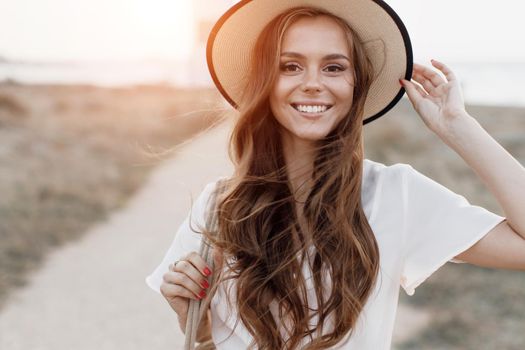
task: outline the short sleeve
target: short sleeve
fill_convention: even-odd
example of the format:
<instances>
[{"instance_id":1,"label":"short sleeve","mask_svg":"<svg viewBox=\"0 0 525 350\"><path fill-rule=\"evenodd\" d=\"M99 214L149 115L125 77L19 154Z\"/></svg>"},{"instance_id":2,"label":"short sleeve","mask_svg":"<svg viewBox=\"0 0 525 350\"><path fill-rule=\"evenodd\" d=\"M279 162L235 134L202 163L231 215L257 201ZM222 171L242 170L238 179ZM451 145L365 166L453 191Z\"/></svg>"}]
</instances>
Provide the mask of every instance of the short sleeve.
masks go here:
<instances>
[{"instance_id":1,"label":"short sleeve","mask_svg":"<svg viewBox=\"0 0 525 350\"><path fill-rule=\"evenodd\" d=\"M505 218L489 211L483 207L471 205L466 198L452 191L417 171L407 164L399 168L402 173L403 213L404 217L403 238L403 255L404 261L401 276L401 285L408 295L413 295L416 288L432 274L448 261L455 262L462 262L453 258L472 246Z\"/></svg>"},{"instance_id":2,"label":"short sleeve","mask_svg":"<svg viewBox=\"0 0 525 350\"><path fill-rule=\"evenodd\" d=\"M216 186L216 181L206 185L204 189L197 198L192 206L190 211L176 232L172 242L161 262L150 275L147 276L145 280L147 285L152 289L160 294L160 286L163 280L163 275L168 271L169 265L191 251L199 251L201 239L200 229L205 226L206 219L205 217L209 203L209 199Z\"/></svg>"}]
</instances>

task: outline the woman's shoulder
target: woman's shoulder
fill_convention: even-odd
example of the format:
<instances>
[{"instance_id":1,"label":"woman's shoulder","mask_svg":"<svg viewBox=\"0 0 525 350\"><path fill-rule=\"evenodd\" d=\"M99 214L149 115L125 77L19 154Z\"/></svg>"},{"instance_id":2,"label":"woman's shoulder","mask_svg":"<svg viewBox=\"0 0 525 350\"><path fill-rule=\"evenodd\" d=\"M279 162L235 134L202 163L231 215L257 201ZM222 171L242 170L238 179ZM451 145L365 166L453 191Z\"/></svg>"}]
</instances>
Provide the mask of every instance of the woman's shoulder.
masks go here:
<instances>
[{"instance_id":1,"label":"woman's shoulder","mask_svg":"<svg viewBox=\"0 0 525 350\"><path fill-rule=\"evenodd\" d=\"M385 178L389 180L400 180L405 173L413 168L409 164L403 163L396 163L389 165L379 162L368 159L365 158L363 162L363 170L365 179L372 178Z\"/></svg>"},{"instance_id":2,"label":"woman's shoulder","mask_svg":"<svg viewBox=\"0 0 525 350\"><path fill-rule=\"evenodd\" d=\"M228 176L219 176L211 181L207 182L204 186L201 192L196 201L197 206L202 210L207 207L212 196L219 188L219 185L224 183L231 178Z\"/></svg>"},{"instance_id":3,"label":"woman's shoulder","mask_svg":"<svg viewBox=\"0 0 525 350\"><path fill-rule=\"evenodd\" d=\"M410 165L403 163L397 163L389 165L368 159L364 159L364 173L362 183L362 189L361 193L363 206L365 212L370 222L374 222L378 220L388 220L396 210L401 209L400 204L402 200L406 185L405 174Z\"/></svg>"},{"instance_id":4,"label":"woman's shoulder","mask_svg":"<svg viewBox=\"0 0 525 350\"><path fill-rule=\"evenodd\" d=\"M406 190L407 184L417 171L410 165L405 163L396 163L389 165L379 162L367 159L364 159L362 189L364 193L373 191L375 200L385 196L398 197Z\"/></svg>"},{"instance_id":5,"label":"woman's shoulder","mask_svg":"<svg viewBox=\"0 0 525 350\"><path fill-rule=\"evenodd\" d=\"M219 186L219 185L223 185L232 178L229 176L224 175L222 176L216 177L215 179L209 182L204 186L203 193L205 193L208 197L213 193L218 190Z\"/></svg>"}]
</instances>

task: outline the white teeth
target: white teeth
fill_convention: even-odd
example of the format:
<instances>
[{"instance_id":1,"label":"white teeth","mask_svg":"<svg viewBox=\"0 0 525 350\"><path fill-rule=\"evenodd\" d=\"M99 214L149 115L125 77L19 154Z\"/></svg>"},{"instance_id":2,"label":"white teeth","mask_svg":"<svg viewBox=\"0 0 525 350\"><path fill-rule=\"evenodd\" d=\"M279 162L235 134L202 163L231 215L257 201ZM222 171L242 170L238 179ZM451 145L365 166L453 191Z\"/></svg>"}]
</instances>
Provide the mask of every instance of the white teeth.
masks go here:
<instances>
[{"instance_id":1,"label":"white teeth","mask_svg":"<svg viewBox=\"0 0 525 350\"><path fill-rule=\"evenodd\" d=\"M297 105L296 108L299 111L305 113L320 113L324 112L329 108L325 105L321 106L322 105L317 106Z\"/></svg>"}]
</instances>

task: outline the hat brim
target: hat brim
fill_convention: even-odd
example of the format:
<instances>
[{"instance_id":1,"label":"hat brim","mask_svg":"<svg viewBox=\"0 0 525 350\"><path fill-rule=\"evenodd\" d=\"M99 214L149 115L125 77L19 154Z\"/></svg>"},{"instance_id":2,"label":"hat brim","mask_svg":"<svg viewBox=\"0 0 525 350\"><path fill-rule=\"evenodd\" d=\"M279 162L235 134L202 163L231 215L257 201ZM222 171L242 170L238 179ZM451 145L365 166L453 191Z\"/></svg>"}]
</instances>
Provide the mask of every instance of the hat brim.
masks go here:
<instances>
[{"instance_id":1,"label":"hat brim","mask_svg":"<svg viewBox=\"0 0 525 350\"><path fill-rule=\"evenodd\" d=\"M397 104L405 92L404 88L399 85L399 78L411 80L413 65L412 47L408 33L402 21L393 9L383 1L379 0L257 0L243 0L232 7L217 21L209 36L207 44L207 62L210 73L215 84L222 95L234 108L238 107L239 98L244 87L242 85L247 74L254 44L261 31L275 17L288 9L301 6L309 6L323 9L340 17L349 23L363 43L376 73L367 96L364 109L363 124L366 124L384 115Z\"/></svg>"}]
</instances>

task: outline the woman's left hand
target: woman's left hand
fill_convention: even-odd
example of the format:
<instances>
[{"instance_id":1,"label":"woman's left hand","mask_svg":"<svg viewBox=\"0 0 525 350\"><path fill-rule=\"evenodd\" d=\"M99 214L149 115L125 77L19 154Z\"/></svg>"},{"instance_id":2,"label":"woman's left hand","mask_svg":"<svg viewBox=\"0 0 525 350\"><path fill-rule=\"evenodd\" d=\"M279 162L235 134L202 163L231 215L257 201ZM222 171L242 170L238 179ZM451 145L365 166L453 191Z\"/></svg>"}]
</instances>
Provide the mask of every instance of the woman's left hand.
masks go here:
<instances>
[{"instance_id":1,"label":"woman's left hand","mask_svg":"<svg viewBox=\"0 0 525 350\"><path fill-rule=\"evenodd\" d=\"M440 62L432 60L433 66L440 70L445 75L446 79L433 70L420 64L415 63L413 71L412 79L421 85L402 79L400 81L406 90L408 97L413 106L424 122L430 129L436 133L446 132L454 121L467 115L461 90L460 84L455 75L447 66Z\"/></svg>"}]
</instances>

